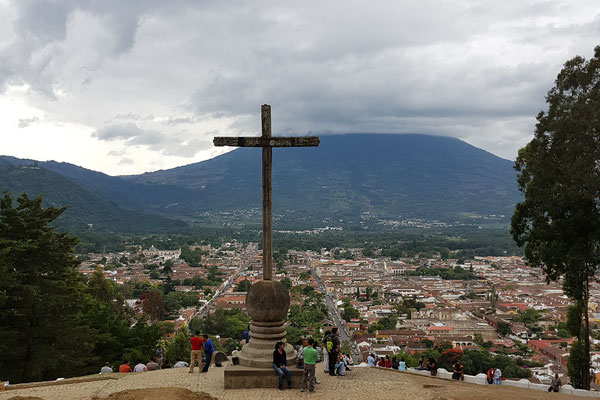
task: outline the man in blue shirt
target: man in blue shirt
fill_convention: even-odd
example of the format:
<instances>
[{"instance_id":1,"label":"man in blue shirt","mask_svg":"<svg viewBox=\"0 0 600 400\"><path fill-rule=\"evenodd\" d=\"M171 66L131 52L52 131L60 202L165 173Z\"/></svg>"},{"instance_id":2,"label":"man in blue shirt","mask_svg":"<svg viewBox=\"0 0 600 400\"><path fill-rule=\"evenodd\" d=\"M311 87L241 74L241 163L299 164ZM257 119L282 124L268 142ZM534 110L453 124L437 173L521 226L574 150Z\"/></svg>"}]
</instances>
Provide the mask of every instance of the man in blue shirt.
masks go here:
<instances>
[{"instance_id":1,"label":"man in blue shirt","mask_svg":"<svg viewBox=\"0 0 600 400\"><path fill-rule=\"evenodd\" d=\"M372 353L370 353L367 359L367 362L369 367L374 366L375 366L375 361Z\"/></svg>"},{"instance_id":2,"label":"man in blue shirt","mask_svg":"<svg viewBox=\"0 0 600 400\"><path fill-rule=\"evenodd\" d=\"M211 362L213 353L214 351L213 345L211 340L207 334L203 335L204 339L204 343L205 363L201 372L203 373L207 372Z\"/></svg>"}]
</instances>

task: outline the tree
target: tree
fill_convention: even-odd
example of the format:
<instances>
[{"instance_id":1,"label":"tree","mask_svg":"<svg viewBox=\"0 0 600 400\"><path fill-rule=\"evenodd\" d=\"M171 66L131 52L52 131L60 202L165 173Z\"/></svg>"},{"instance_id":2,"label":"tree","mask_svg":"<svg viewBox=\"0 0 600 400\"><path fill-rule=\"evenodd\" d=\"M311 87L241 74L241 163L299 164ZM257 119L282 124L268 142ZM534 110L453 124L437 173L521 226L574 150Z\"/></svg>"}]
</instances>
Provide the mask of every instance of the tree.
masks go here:
<instances>
[{"instance_id":1,"label":"tree","mask_svg":"<svg viewBox=\"0 0 600 400\"><path fill-rule=\"evenodd\" d=\"M63 233L57 233L49 224L61 215L66 208L42 207L42 196L31 199L25 194L16 199L16 207L9 193L5 193L0 202L0 351L2 361L0 365L0 376L14 382L23 382L54 379L61 376L73 376L86 361L80 355L91 350L91 339L89 330L83 320L85 305L84 283L79 278L77 268L79 264L72 251L78 240Z\"/></svg>"},{"instance_id":2,"label":"tree","mask_svg":"<svg viewBox=\"0 0 600 400\"><path fill-rule=\"evenodd\" d=\"M341 315L341 316L344 320L348 322L352 319L355 318L359 318L360 314L358 310L350 305L346 306L344 306L344 310Z\"/></svg>"},{"instance_id":3,"label":"tree","mask_svg":"<svg viewBox=\"0 0 600 400\"><path fill-rule=\"evenodd\" d=\"M151 320L155 321L160 319L166 312L165 306L160 293L156 291L150 291L139 296L142 301L142 307L144 314L148 316Z\"/></svg>"},{"instance_id":4,"label":"tree","mask_svg":"<svg viewBox=\"0 0 600 400\"><path fill-rule=\"evenodd\" d=\"M237 292L248 292L250 288L251 284L249 280L247 279L243 279L245 280L240 281L238 285L236 287L234 291Z\"/></svg>"},{"instance_id":5,"label":"tree","mask_svg":"<svg viewBox=\"0 0 600 400\"><path fill-rule=\"evenodd\" d=\"M188 338L183 329L181 329L174 338L168 341L165 346L165 354L168 361L172 365L179 361L189 361L190 353L191 346Z\"/></svg>"},{"instance_id":6,"label":"tree","mask_svg":"<svg viewBox=\"0 0 600 400\"><path fill-rule=\"evenodd\" d=\"M174 263L172 260L167 260L164 264L163 268L162 269L162 274L168 276L173 273L173 269Z\"/></svg>"},{"instance_id":7,"label":"tree","mask_svg":"<svg viewBox=\"0 0 600 400\"><path fill-rule=\"evenodd\" d=\"M509 323L501 321L499 321L496 328L497 333L502 336L506 336L512 333Z\"/></svg>"},{"instance_id":8,"label":"tree","mask_svg":"<svg viewBox=\"0 0 600 400\"><path fill-rule=\"evenodd\" d=\"M600 208L597 201L600 196L600 170L597 163L600 158L600 141L598 137L598 127L600 123L600 46L596 46L593 58L588 61L578 56L566 62L557 77L554 86L547 95L548 110L539 112L533 140L520 150L515 165L518 175L518 187L524 195L524 200L517 204L511 220L511 234L519 246L525 245L525 256L531 265L542 268L548 281L555 281L563 277L563 289L582 312L576 318L580 327L577 337L580 343L571 349L572 355L583 356L579 365L569 369L572 381L579 382L575 377L581 377L581 383L575 383L575 387L589 389L590 350L588 309L590 281L594 278L600 259L598 244L600 237Z\"/></svg>"},{"instance_id":9,"label":"tree","mask_svg":"<svg viewBox=\"0 0 600 400\"><path fill-rule=\"evenodd\" d=\"M288 290L290 290L292 286L291 280L290 279L286 277L287 278L284 278L280 281L283 286Z\"/></svg>"}]
</instances>

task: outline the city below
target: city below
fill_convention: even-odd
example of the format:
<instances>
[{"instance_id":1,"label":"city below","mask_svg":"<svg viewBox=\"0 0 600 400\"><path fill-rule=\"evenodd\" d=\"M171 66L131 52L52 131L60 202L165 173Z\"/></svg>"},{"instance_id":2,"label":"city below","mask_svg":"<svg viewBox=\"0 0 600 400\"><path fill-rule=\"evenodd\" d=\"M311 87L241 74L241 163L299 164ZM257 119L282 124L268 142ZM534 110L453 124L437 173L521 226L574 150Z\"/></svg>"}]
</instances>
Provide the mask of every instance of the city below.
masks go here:
<instances>
[{"instance_id":1,"label":"city below","mask_svg":"<svg viewBox=\"0 0 600 400\"><path fill-rule=\"evenodd\" d=\"M546 284L543 272L527 265L521 257L475 257L471 260L452 259L452 254L392 259L378 255L377 250L365 256L362 249L334 248L318 252L289 250L284 254L275 251L275 279L279 280L290 290L291 304L287 325L288 340L293 346L300 337L311 336L321 338L326 330L335 325L339 328L342 350L352 355L357 362L365 362L370 354L378 358L414 360L437 351L443 355L450 351L467 352L476 350L494 357L506 357L521 370L511 373L516 377L528 377L533 381L549 383L556 372L566 377L569 347L573 340L566 326L568 308L571 303L561 288L561 282ZM171 337L195 319L225 312L244 314L246 292L251 284L262 279L261 254L257 243L224 243L219 249L203 244L177 250L144 249L132 245L127 252L77 255L82 262L79 271L88 277L100 269L106 278L120 285L129 285L141 291L168 285L173 295L166 294L165 298L188 299L154 315L144 305L144 295L125 300L139 314L150 313L149 323L163 321L173 323ZM600 298L600 287L595 281L590 288L589 317L595 336L600 314L595 312ZM241 337L218 337L219 343L234 342L230 351L241 348ZM600 369L600 351L591 353L593 369ZM597 350L598 340L593 340L593 349Z\"/></svg>"}]
</instances>

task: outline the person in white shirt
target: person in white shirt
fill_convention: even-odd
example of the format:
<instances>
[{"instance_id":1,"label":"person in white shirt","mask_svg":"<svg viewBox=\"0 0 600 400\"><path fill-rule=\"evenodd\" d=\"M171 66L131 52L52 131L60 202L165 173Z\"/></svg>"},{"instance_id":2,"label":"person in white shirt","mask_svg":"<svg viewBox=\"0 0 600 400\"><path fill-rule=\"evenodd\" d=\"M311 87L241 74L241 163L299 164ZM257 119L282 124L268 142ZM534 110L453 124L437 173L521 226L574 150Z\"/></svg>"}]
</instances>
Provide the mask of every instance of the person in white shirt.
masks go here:
<instances>
[{"instance_id":1,"label":"person in white shirt","mask_svg":"<svg viewBox=\"0 0 600 400\"><path fill-rule=\"evenodd\" d=\"M173 368L188 368L189 366L189 364L187 362L183 361L179 361L174 364Z\"/></svg>"},{"instance_id":2,"label":"person in white shirt","mask_svg":"<svg viewBox=\"0 0 600 400\"><path fill-rule=\"evenodd\" d=\"M145 372L146 370L146 365L144 364L140 361L134 368L133 372Z\"/></svg>"},{"instance_id":3,"label":"person in white shirt","mask_svg":"<svg viewBox=\"0 0 600 400\"><path fill-rule=\"evenodd\" d=\"M367 362L369 367L374 366L375 366L375 360L372 353L368 355Z\"/></svg>"},{"instance_id":4,"label":"person in white shirt","mask_svg":"<svg viewBox=\"0 0 600 400\"><path fill-rule=\"evenodd\" d=\"M501 383L501 381L502 373L500 368L496 368L494 371L493 376L493 383L496 385L500 385Z\"/></svg>"},{"instance_id":5,"label":"person in white shirt","mask_svg":"<svg viewBox=\"0 0 600 400\"><path fill-rule=\"evenodd\" d=\"M102 367L100 373L103 374L109 373L113 373L113 371L111 367L109 362L106 362L105 366Z\"/></svg>"}]
</instances>

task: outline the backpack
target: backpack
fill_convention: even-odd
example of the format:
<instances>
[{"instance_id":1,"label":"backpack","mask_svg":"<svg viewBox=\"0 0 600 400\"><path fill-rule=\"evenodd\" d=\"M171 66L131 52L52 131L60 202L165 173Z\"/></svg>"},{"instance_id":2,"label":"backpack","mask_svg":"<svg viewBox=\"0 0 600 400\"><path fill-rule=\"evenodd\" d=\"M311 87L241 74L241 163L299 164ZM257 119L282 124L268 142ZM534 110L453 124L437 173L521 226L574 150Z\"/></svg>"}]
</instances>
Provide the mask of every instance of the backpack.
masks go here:
<instances>
[{"instance_id":1,"label":"backpack","mask_svg":"<svg viewBox=\"0 0 600 400\"><path fill-rule=\"evenodd\" d=\"M331 336L328 336L326 342L326 348L328 353L331 353L333 350L333 341Z\"/></svg>"}]
</instances>

